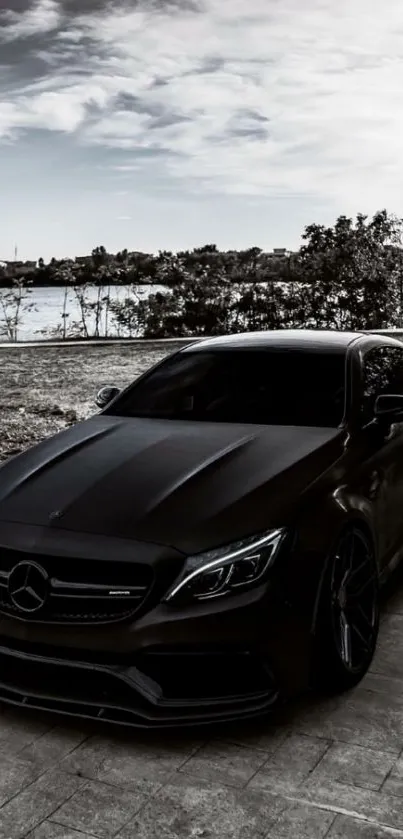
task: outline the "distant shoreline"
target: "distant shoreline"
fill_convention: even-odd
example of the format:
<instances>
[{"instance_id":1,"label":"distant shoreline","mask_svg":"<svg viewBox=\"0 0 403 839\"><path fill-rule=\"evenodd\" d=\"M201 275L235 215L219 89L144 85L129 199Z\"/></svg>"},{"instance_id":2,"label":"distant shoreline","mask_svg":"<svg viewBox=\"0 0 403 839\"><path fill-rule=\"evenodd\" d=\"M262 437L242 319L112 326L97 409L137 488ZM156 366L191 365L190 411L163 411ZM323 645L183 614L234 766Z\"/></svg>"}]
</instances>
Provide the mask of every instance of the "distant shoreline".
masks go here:
<instances>
[{"instance_id":1,"label":"distant shoreline","mask_svg":"<svg viewBox=\"0 0 403 839\"><path fill-rule=\"evenodd\" d=\"M52 290L56 288L64 289L66 286L70 288L88 286L95 287L105 287L109 286L122 287L162 286L160 282L155 282L146 279L144 280L133 282L127 282L107 281L102 283L93 281L89 282L56 282L49 284L42 284L35 282L29 280L29 274L24 279L24 288L37 289L48 289ZM17 280L5 283L4 281L0 281L0 289L11 289L15 287Z\"/></svg>"},{"instance_id":2,"label":"distant shoreline","mask_svg":"<svg viewBox=\"0 0 403 839\"><path fill-rule=\"evenodd\" d=\"M154 345L161 346L165 344L171 345L172 344L184 345L194 343L208 338L210 336L194 336L191 337L151 338L144 338L140 337L132 338L108 338L68 339L57 341L50 339L45 339L34 341L18 341L0 342L0 349L37 348L68 347L99 346L148 345Z\"/></svg>"}]
</instances>

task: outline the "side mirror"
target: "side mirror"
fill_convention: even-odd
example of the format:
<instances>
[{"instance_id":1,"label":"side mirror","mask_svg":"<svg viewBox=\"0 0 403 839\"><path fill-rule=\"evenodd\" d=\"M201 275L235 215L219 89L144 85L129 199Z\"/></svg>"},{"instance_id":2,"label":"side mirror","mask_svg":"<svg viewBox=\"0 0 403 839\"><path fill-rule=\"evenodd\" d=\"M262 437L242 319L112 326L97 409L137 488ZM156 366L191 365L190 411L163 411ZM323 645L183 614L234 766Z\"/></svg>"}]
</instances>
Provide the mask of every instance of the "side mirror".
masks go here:
<instances>
[{"instance_id":1,"label":"side mirror","mask_svg":"<svg viewBox=\"0 0 403 839\"><path fill-rule=\"evenodd\" d=\"M403 421L403 395L393 394L385 394L377 397L374 408L374 414L376 419L391 423Z\"/></svg>"},{"instance_id":2,"label":"side mirror","mask_svg":"<svg viewBox=\"0 0 403 839\"><path fill-rule=\"evenodd\" d=\"M95 399L95 403L100 409L104 409L106 407L118 396L121 391L118 387L110 385L103 387L97 394Z\"/></svg>"}]
</instances>

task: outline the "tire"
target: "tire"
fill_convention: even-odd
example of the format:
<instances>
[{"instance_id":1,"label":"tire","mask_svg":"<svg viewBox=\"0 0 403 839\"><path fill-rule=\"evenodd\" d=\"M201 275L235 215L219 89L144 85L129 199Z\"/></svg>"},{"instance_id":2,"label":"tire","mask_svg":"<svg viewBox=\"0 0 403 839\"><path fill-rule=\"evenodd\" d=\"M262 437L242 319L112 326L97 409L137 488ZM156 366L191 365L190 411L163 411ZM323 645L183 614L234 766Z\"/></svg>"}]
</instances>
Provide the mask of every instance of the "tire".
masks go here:
<instances>
[{"instance_id":1,"label":"tire","mask_svg":"<svg viewBox=\"0 0 403 839\"><path fill-rule=\"evenodd\" d=\"M343 532L329 556L320 599L316 629L313 682L316 689L328 693L341 693L352 688L360 682L368 670L375 652L379 630L379 579L373 543L360 527L351 525Z\"/></svg>"}]
</instances>

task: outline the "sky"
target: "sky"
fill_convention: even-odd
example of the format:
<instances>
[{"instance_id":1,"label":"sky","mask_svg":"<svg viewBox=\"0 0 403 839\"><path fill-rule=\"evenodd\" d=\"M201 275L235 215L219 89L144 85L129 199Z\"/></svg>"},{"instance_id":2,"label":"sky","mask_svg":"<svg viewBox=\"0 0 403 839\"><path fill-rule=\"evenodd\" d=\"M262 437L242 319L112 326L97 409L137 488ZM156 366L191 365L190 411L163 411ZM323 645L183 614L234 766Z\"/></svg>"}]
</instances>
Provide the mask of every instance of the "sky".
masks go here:
<instances>
[{"instance_id":1,"label":"sky","mask_svg":"<svg viewBox=\"0 0 403 839\"><path fill-rule=\"evenodd\" d=\"M332 224L339 214L373 213L384 208L403 217L403 0L226 0L0 0L0 260L13 258L15 244L21 260L84 255L100 244L112 252L125 248L152 252L193 248L212 242L222 249L298 247L305 224Z\"/></svg>"}]
</instances>

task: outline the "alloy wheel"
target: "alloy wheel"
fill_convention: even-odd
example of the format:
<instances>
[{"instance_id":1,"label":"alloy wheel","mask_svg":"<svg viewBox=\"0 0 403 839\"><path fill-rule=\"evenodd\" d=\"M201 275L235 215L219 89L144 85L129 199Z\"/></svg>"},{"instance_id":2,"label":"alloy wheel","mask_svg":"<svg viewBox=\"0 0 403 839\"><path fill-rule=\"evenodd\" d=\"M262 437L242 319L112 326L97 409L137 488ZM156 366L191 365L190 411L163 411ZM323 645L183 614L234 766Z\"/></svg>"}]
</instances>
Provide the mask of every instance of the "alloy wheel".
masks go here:
<instances>
[{"instance_id":1,"label":"alloy wheel","mask_svg":"<svg viewBox=\"0 0 403 839\"><path fill-rule=\"evenodd\" d=\"M341 662L345 669L352 674L361 670L365 663L372 654L377 631L378 609L378 589L377 570L370 544L360 530L352 527L343 537L334 555L331 580L331 617L335 645Z\"/></svg>"}]
</instances>

